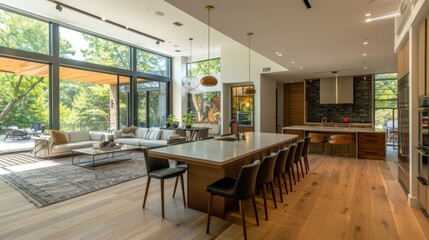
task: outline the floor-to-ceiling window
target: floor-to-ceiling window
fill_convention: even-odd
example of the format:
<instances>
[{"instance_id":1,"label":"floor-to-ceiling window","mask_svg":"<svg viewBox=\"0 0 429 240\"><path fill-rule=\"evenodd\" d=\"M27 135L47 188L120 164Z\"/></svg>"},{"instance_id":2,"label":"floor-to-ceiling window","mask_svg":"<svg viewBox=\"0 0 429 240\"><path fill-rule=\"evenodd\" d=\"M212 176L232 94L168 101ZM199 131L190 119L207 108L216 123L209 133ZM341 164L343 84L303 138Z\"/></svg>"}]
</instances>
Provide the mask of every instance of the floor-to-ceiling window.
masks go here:
<instances>
[{"instance_id":1,"label":"floor-to-ceiling window","mask_svg":"<svg viewBox=\"0 0 429 240\"><path fill-rule=\"evenodd\" d=\"M9 10L0 9L0 81L4 81L0 104L0 126L15 125L20 128L26 128L29 122L44 124L46 129L61 129L66 131L79 130L100 131L138 123L141 114L139 103L141 96L146 95L147 101L141 110L146 112L145 117L141 119L145 126L164 126L166 116L170 111L169 97L171 76L171 58L137 48L126 43L100 36L68 26L39 19L37 16L30 16ZM155 84L157 89L148 90L144 87L139 89L140 79Z\"/></svg>"},{"instance_id":2,"label":"floor-to-ceiling window","mask_svg":"<svg viewBox=\"0 0 429 240\"><path fill-rule=\"evenodd\" d=\"M374 125L376 129L384 129L387 133L387 142L393 142L396 140L397 134L398 121L397 120L398 94L397 77L396 73L386 73L384 74L375 74L374 77Z\"/></svg>"},{"instance_id":3,"label":"floor-to-ceiling window","mask_svg":"<svg viewBox=\"0 0 429 240\"><path fill-rule=\"evenodd\" d=\"M165 126L167 100L166 96L167 96L166 90L167 88L166 83L153 81L148 81L141 78L137 84L138 100L138 125L142 127L160 127Z\"/></svg>"}]
</instances>

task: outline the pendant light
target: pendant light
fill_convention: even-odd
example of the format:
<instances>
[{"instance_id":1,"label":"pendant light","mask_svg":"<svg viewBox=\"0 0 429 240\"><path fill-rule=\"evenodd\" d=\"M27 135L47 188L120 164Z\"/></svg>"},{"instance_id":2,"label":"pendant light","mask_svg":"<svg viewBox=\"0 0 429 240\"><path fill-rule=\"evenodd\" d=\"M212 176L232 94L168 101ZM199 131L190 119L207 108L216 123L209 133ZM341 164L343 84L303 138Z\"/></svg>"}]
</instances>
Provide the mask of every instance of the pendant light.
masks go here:
<instances>
[{"instance_id":1,"label":"pendant light","mask_svg":"<svg viewBox=\"0 0 429 240\"><path fill-rule=\"evenodd\" d=\"M189 65L189 69L186 77L182 78L182 85L185 89L187 92L191 92L195 90L199 85L200 84L198 78L192 75L192 42L193 38L189 38L190 42L190 48ZM188 74L189 72L189 76Z\"/></svg>"},{"instance_id":2,"label":"pendant light","mask_svg":"<svg viewBox=\"0 0 429 240\"><path fill-rule=\"evenodd\" d=\"M251 67L250 54L250 37L254 34L250 32L248 34L247 32L248 39L249 37L248 44L248 59L249 57L248 65L249 63L248 69L249 85L251 81L250 78L250 71ZM256 90L252 87L249 86L243 90L243 93L247 95L254 95L256 92Z\"/></svg>"},{"instance_id":3,"label":"pendant light","mask_svg":"<svg viewBox=\"0 0 429 240\"><path fill-rule=\"evenodd\" d=\"M210 65L211 61L210 56L210 11L214 9L214 7L212 6L207 6L205 7L208 13L208 75L203 77L200 81L201 85L209 87L217 85L218 80L214 77L210 75Z\"/></svg>"}]
</instances>

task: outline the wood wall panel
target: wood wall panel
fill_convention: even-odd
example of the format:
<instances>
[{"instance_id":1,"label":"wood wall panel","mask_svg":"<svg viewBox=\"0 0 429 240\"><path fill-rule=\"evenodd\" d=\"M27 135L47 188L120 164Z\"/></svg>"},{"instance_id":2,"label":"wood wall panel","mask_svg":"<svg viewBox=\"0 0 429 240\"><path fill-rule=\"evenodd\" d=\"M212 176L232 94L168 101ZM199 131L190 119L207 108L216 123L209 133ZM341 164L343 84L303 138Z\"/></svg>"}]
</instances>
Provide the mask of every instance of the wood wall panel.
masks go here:
<instances>
[{"instance_id":1,"label":"wood wall panel","mask_svg":"<svg viewBox=\"0 0 429 240\"><path fill-rule=\"evenodd\" d=\"M290 84L284 84L284 97L283 126L302 125L304 124L304 83L292 83Z\"/></svg>"},{"instance_id":2,"label":"wood wall panel","mask_svg":"<svg viewBox=\"0 0 429 240\"><path fill-rule=\"evenodd\" d=\"M421 96L425 95L427 91L426 72L426 21L424 21L420 26L418 30L418 65L417 63L418 69L417 75L418 77L418 95Z\"/></svg>"}]
</instances>

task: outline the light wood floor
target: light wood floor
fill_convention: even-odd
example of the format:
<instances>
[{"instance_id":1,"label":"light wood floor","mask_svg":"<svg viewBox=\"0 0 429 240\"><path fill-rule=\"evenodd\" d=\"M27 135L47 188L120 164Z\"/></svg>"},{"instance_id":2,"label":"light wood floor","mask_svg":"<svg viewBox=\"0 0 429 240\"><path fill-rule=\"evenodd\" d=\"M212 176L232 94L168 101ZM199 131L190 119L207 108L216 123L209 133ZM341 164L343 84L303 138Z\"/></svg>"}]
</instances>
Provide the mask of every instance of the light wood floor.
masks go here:
<instances>
[{"instance_id":1,"label":"light wood floor","mask_svg":"<svg viewBox=\"0 0 429 240\"><path fill-rule=\"evenodd\" d=\"M249 239L427 239L429 224L421 211L407 206L406 195L396 179L396 166L392 161L357 160L353 158L333 157L311 154L310 159L311 172L294 187L294 192L285 195L285 203L278 205L278 209L274 209L272 201L269 201L269 221L264 221L263 204L259 195L257 199L260 221L260 226L256 227L250 201L246 203L247 228ZM180 193L175 200L171 196L174 180L166 182L166 219L161 219L160 206L159 181L153 180L146 210L141 208L145 185L147 178L141 178L40 209L31 204L21 194L0 180L0 239L189 239L239 239L243 238L239 211L230 211L225 220L213 217L210 235L205 235L206 215L190 209L184 208Z\"/></svg>"}]
</instances>

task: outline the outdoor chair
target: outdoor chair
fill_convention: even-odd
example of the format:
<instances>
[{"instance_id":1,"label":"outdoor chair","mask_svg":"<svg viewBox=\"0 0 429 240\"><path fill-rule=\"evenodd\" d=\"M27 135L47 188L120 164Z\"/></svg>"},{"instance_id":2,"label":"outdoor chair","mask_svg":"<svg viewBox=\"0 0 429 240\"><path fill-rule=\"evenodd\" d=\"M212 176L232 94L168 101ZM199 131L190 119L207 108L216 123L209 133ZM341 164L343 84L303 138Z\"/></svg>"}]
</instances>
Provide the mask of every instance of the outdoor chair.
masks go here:
<instances>
[{"instance_id":1,"label":"outdoor chair","mask_svg":"<svg viewBox=\"0 0 429 240\"><path fill-rule=\"evenodd\" d=\"M15 138L28 139L29 139L29 136L27 131L23 130L16 129L18 128L14 126L13 127L9 127L5 129L5 136L4 140L5 142L7 138L12 138L13 141Z\"/></svg>"}]
</instances>

